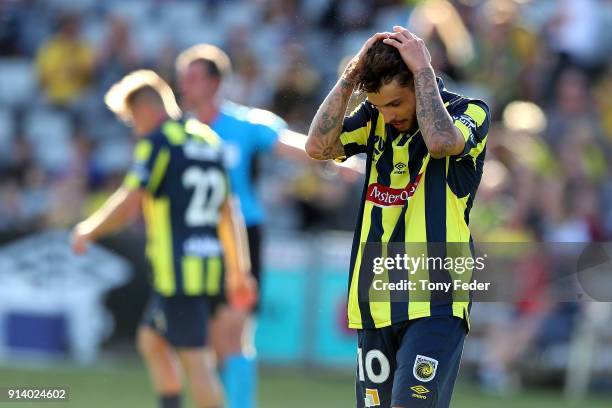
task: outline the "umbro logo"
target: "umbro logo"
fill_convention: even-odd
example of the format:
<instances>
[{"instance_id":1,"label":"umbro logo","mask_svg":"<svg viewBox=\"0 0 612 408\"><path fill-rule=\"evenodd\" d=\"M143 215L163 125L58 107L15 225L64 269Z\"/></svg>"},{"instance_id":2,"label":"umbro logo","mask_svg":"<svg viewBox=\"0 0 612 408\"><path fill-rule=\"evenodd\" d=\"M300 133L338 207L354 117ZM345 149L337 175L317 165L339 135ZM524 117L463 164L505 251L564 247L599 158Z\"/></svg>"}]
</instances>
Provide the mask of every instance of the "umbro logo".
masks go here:
<instances>
[{"instance_id":1,"label":"umbro logo","mask_svg":"<svg viewBox=\"0 0 612 408\"><path fill-rule=\"evenodd\" d=\"M415 392L412 395L412 397L424 400L428 399L427 398L426 394L430 392L427 388L421 385L415 385L417 386L410 387L410 389Z\"/></svg>"},{"instance_id":2,"label":"umbro logo","mask_svg":"<svg viewBox=\"0 0 612 408\"><path fill-rule=\"evenodd\" d=\"M407 166L406 164L402 162L397 162L394 167L395 169L394 174L405 174L406 172L406 170L405 170Z\"/></svg>"}]
</instances>

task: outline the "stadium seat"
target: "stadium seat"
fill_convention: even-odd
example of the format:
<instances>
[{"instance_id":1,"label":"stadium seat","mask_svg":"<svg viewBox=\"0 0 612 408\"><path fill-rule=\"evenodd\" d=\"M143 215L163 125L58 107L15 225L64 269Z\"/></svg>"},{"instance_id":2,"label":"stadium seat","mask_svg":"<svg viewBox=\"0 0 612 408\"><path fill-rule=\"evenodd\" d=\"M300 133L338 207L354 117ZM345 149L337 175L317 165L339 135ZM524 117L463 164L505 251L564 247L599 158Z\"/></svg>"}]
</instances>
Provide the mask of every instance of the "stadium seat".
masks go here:
<instances>
[{"instance_id":1,"label":"stadium seat","mask_svg":"<svg viewBox=\"0 0 612 408\"><path fill-rule=\"evenodd\" d=\"M330 4L330 0L311 0L304 3L302 7L302 11L304 18L310 21L319 21L327 10Z\"/></svg>"},{"instance_id":2,"label":"stadium seat","mask_svg":"<svg viewBox=\"0 0 612 408\"><path fill-rule=\"evenodd\" d=\"M112 14L122 17L132 22L142 22L150 18L152 2L145 0L132 0L128 1L116 0L107 2L109 3L105 6L108 10L112 10Z\"/></svg>"},{"instance_id":3,"label":"stadium seat","mask_svg":"<svg viewBox=\"0 0 612 408\"><path fill-rule=\"evenodd\" d=\"M218 45L222 44L225 37L224 32L215 26L204 25L200 23L201 24L193 24L178 26L173 30L176 41L176 45L181 49L183 49L202 42Z\"/></svg>"},{"instance_id":4,"label":"stadium seat","mask_svg":"<svg viewBox=\"0 0 612 408\"><path fill-rule=\"evenodd\" d=\"M98 0L48 0L49 5L56 8L64 10L81 11L88 10L92 9L98 2Z\"/></svg>"},{"instance_id":5,"label":"stadium seat","mask_svg":"<svg viewBox=\"0 0 612 408\"><path fill-rule=\"evenodd\" d=\"M368 30L363 31L354 31L342 36L340 40L339 49L342 50L342 56L355 55L360 49L365 41L371 36L371 32Z\"/></svg>"},{"instance_id":6,"label":"stadium seat","mask_svg":"<svg viewBox=\"0 0 612 408\"><path fill-rule=\"evenodd\" d=\"M257 24L257 20L259 16L260 10L253 2L235 2L233 3L229 3L218 10L218 15L216 20L219 25L223 27L233 27L239 25L243 26L246 25L252 25Z\"/></svg>"},{"instance_id":7,"label":"stadium seat","mask_svg":"<svg viewBox=\"0 0 612 408\"><path fill-rule=\"evenodd\" d=\"M102 169L106 173L120 173L125 171L131 162L131 157L132 147L128 138L122 138L114 137L112 138L102 140L95 153L95 161Z\"/></svg>"},{"instance_id":8,"label":"stadium seat","mask_svg":"<svg viewBox=\"0 0 612 408\"><path fill-rule=\"evenodd\" d=\"M386 7L381 9L377 12L373 22L373 29L376 31L387 31L391 30L393 26L397 25L406 26L410 13L406 7L402 6L392 6L390 7Z\"/></svg>"},{"instance_id":9,"label":"stadium seat","mask_svg":"<svg viewBox=\"0 0 612 408\"><path fill-rule=\"evenodd\" d=\"M103 20L95 18L89 18L83 23L82 30L82 35L85 40L93 47L97 49L100 47L106 35L108 30L108 26L106 20Z\"/></svg>"},{"instance_id":10,"label":"stadium seat","mask_svg":"<svg viewBox=\"0 0 612 408\"><path fill-rule=\"evenodd\" d=\"M138 44L138 50L140 55L146 59L154 59L158 57L161 48L169 44L174 44L172 35L171 37L165 27L157 24L151 24L151 22L143 22L133 26L133 40L134 44Z\"/></svg>"},{"instance_id":11,"label":"stadium seat","mask_svg":"<svg viewBox=\"0 0 612 408\"><path fill-rule=\"evenodd\" d=\"M180 2L162 3L160 13L163 17L164 23L173 26L178 27L184 24L188 25L194 23L202 24L203 9L202 2L190 0L185 0Z\"/></svg>"},{"instance_id":12,"label":"stadium seat","mask_svg":"<svg viewBox=\"0 0 612 408\"><path fill-rule=\"evenodd\" d=\"M0 59L0 93L0 104L12 107L17 107L27 104L33 96L36 85L36 80L32 63L28 60L24 58L7 58L5 59Z\"/></svg>"},{"instance_id":13,"label":"stadium seat","mask_svg":"<svg viewBox=\"0 0 612 408\"><path fill-rule=\"evenodd\" d=\"M9 110L0 108L0 158L5 159L9 157L11 153L11 148L14 137L15 127L14 118L12 112Z\"/></svg>"},{"instance_id":14,"label":"stadium seat","mask_svg":"<svg viewBox=\"0 0 612 408\"><path fill-rule=\"evenodd\" d=\"M67 163L70 157L70 142L73 129L67 114L47 109L37 109L30 112L25 116L24 125L25 134L34 147L34 153L36 157L47 170L58 170Z\"/></svg>"}]
</instances>

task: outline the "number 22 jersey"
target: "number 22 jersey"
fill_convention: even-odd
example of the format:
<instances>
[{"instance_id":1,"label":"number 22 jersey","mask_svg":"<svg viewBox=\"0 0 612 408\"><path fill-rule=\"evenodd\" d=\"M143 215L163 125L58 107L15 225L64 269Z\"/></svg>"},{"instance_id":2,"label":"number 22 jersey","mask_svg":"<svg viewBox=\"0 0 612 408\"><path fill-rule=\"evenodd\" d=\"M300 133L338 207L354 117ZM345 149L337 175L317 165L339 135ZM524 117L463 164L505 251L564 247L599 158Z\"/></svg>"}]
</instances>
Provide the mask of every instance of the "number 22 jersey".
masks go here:
<instances>
[{"instance_id":1,"label":"number 22 jersey","mask_svg":"<svg viewBox=\"0 0 612 408\"><path fill-rule=\"evenodd\" d=\"M124 181L124 187L130 189L142 189L147 192L143 204L147 235L147 256L151 262L153 274L153 289L163 296L181 296L218 295L223 289L223 272L222 251L217 232L220 210L229 194L229 182L223 163L223 154L219 137L207 126L194 119L165 122L155 131L138 141L134 150L132 165Z\"/></svg>"}]
</instances>

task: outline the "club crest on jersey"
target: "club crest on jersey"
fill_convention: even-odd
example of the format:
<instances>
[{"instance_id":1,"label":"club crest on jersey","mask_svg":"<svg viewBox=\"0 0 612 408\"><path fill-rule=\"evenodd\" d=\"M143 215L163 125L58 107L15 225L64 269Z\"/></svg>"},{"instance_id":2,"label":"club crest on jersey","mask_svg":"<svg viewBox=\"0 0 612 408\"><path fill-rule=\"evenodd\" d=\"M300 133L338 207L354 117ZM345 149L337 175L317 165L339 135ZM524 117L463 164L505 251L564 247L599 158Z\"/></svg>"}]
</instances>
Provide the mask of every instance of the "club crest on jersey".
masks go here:
<instances>
[{"instance_id":1,"label":"club crest on jersey","mask_svg":"<svg viewBox=\"0 0 612 408\"><path fill-rule=\"evenodd\" d=\"M422 382L428 382L432 380L435 376L438 365L438 361L435 359L426 356L418 355L417 354L413 368L413 374L416 379Z\"/></svg>"},{"instance_id":2,"label":"club crest on jersey","mask_svg":"<svg viewBox=\"0 0 612 408\"><path fill-rule=\"evenodd\" d=\"M373 407L380 406L380 400L379 395L377 389L372 389L366 388L365 393L365 407Z\"/></svg>"}]
</instances>

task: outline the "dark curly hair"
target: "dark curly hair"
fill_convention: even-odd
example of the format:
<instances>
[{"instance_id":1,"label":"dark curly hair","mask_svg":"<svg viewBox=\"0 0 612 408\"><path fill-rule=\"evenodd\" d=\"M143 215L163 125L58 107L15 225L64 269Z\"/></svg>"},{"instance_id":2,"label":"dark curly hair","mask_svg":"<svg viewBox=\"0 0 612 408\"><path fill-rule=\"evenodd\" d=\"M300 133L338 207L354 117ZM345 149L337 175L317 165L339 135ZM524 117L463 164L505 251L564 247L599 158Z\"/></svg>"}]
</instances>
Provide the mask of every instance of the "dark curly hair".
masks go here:
<instances>
[{"instance_id":1,"label":"dark curly hair","mask_svg":"<svg viewBox=\"0 0 612 408\"><path fill-rule=\"evenodd\" d=\"M414 80L413 75L404 62L399 52L395 47L385 44L381 41L378 41L369 48L364 57L358 63L356 67L356 81L357 89L361 91L374 93L379 91L382 86L389 83L395 79L402 86L414 88Z\"/></svg>"}]
</instances>

